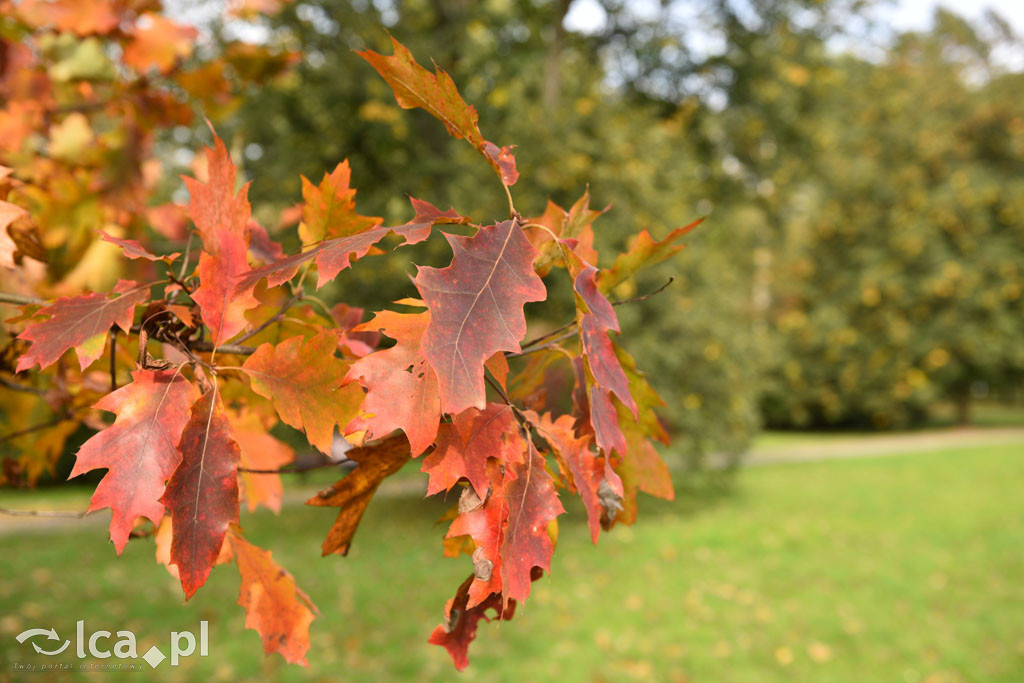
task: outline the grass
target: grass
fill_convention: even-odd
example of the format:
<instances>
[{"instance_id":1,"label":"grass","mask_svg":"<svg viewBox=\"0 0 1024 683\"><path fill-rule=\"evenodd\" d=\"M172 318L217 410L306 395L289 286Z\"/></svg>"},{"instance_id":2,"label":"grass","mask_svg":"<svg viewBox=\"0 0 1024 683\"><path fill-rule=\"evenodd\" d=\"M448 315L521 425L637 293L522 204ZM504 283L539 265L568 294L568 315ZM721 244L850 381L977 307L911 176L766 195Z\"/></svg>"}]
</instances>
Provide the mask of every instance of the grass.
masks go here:
<instances>
[{"instance_id":1,"label":"grass","mask_svg":"<svg viewBox=\"0 0 1024 683\"><path fill-rule=\"evenodd\" d=\"M730 495L683 495L674 503L644 499L638 525L605 535L595 549L588 541L580 505L567 506L551 577L536 583L526 607L510 622L482 626L463 679L516 681L639 680L698 681L1021 681L1024 672L1024 444L899 456L761 467L743 472ZM291 507L279 518L265 512L242 518L251 540L272 550L322 610L313 627L309 671L261 656L258 635L244 629L244 613L236 605L238 578L232 566L220 567L190 602L183 603L179 586L154 561L151 541L134 541L117 560L101 526L3 536L0 557L0 678L9 674L12 661L42 661L12 638L24 628L53 626L66 638L83 618L88 631L130 629L140 638L140 653L157 643L166 651L170 630L197 630L200 618L210 621L210 657L188 657L173 671L166 663L145 675L163 680L453 680L455 676L444 650L424 643L451 592L469 572L469 562L439 557L438 502L399 497L373 502L348 558L319 558L319 544L331 521L331 511Z\"/></svg>"}]
</instances>

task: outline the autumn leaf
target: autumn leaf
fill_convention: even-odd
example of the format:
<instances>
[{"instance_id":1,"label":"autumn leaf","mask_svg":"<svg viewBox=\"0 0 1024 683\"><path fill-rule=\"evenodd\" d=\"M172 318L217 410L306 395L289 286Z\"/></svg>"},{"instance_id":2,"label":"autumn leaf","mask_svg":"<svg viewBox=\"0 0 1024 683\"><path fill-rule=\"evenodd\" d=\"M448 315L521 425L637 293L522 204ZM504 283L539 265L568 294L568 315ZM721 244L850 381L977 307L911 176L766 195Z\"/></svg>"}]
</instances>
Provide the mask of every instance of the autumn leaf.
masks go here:
<instances>
[{"instance_id":1,"label":"autumn leaf","mask_svg":"<svg viewBox=\"0 0 1024 683\"><path fill-rule=\"evenodd\" d=\"M596 544L599 535L602 507L599 495L602 482L607 482L606 486L621 497L624 489L618 476L610 467L606 457L600 457L591 450L590 436L577 437L575 433L575 421L570 415L563 415L553 421L549 413L541 416L531 411L526 411L527 418L554 451L561 467L567 468L572 489L580 495L586 510L592 541Z\"/></svg>"},{"instance_id":2,"label":"autumn leaf","mask_svg":"<svg viewBox=\"0 0 1024 683\"><path fill-rule=\"evenodd\" d=\"M237 472L240 454L214 384L193 406L178 445L182 460L171 476L161 500L170 513L174 530L171 551L171 562L177 566L185 596L188 600L206 580L221 550L229 524L239 520L239 498Z\"/></svg>"},{"instance_id":3,"label":"autumn leaf","mask_svg":"<svg viewBox=\"0 0 1024 683\"><path fill-rule=\"evenodd\" d=\"M229 410L227 414L236 441L240 449L240 460L242 467L247 469L268 470L278 469L294 460L294 450L268 433L268 426L256 411L244 408L239 410ZM280 474L253 473L241 471L242 492L251 512L261 504L275 512L280 512L283 489Z\"/></svg>"},{"instance_id":4,"label":"autumn leaf","mask_svg":"<svg viewBox=\"0 0 1024 683\"><path fill-rule=\"evenodd\" d=\"M126 257L130 259L143 259L151 261L163 261L169 263L179 256L179 253L173 253L166 256L158 256L151 253L136 240L119 238L102 230L98 230L97 232L102 240L119 246Z\"/></svg>"},{"instance_id":5,"label":"autumn leaf","mask_svg":"<svg viewBox=\"0 0 1024 683\"><path fill-rule=\"evenodd\" d=\"M69 348L75 348L82 371L102 355L107 335L112 326L116 325L127 333L132 325L135 306L148 301L150 284L141 285L131 281L119 281L114 291L118 295L111 299L105 294L90 293L74 297L61 297L53 304L39 310L37 314L49 316L47 320L31 325L17 337L32 342L27 352L19 359L16 371L20 372L38 364L41 370L57 361Z\"/></svg>"},{"instance_id":6,"label":"autumn leaf","mask_svg":"<svg viewBox=\"0 0 1024 683\"><path fill-rule=\"evenodd\" d=\"M363 216L358 214L355 209L356 190L350 187L350 169L347 159L338 164L333 172L326 174L318 187L302 176L302 193L305 203L302 210L302 223L299 227L299 234L304 244L309 244L332 238L349 236L362 233L380 224L383 220L379 217Z\"/></svg>"},{"instance_id":7,"label":"autumn leaf","mask_svg":"<svg viewBox=\"0 0 1024 683\"><path fill-rule=\"evenodd\" d=\"M465 139L478 150L497 172L505 185L512 186L518 177L510 146L500 147L485 140L478 126L478 114L474 107L464 101L449 74L435 65L435 73L431 73L419 65L406 47L392 37L394 54L388 57L370 50L357 51L358 55L371 64L392 88L397 104L404 109L423 108L443 123L450 134L459 139Z\"/></svg>"},{"instance_id":8,"label":"autumn leaf","mask_svg":"<svg viewBox=\"0 0 1024 683\"><path fill-rule=\"evenodd\" d=\"M690 232L702 222L702 217L685 226L674 230L661 241L655 241L646 230L642 230L631 242L627 250L619 255L610 268L602 270L598 278L598 286L602 292L607 292L642 269L662 262L682 250L685 246L675 244L676 240Z\"/></svg>"},{"instance_id":9,"label":"autumn leaf","mask_svg":"<svg viewBox=\"0 0 1024 683\"><path fill-rule=\"evenodd\" d=\"M468 666L468 647L475 638L480 620L488 621L492 619L486 615L488 610L493 610L499 619L509 620L514 616L515 602L511 601L503 608L500 594L491 594L487 599L472 607L467 607L469 596L469 587L475 577L470 576L458 589L454 598L448 600L444 610L445 622L435 628L428 642L444 647L449 653L457 670L462 671Z\"/></svg>"},{"instance_id":10,"label":"autumn leaf","mask_svg":"<svg viewBox=\"0 0 1024 683\"><path fill-rule=\"evenodd\" d=\"M396 340L395 346L371 353L352 363L347 376L358 381L368 390L361 409L362 415L349 425L349 430L366 430L368 439L382 437L396 429L401 429L409 440L412 457L417 457L434 442L441 415L439 392L436 375L420 351L420 340L429 322L429 313L402 314L389 311L381 311L370 321L353 328L354 333L377 330Z\"/></svg>"},{"instance_id":11,"label":"autumn leaf","mask_svg":"<svg viewBox=\"0 0 1024 683\"><path fill-rule=\"evenodd\" d=\"M590 198L588 188L567 212L549 199L544 213L540 216L528 219L527 223L535 223L547 227L549 231L535 230L530 235L530 239L539 252L535 264L539 273L545 275L551 266L561 260L561 250L551 234L555 235L581 259L588 263L597 263L598 255L594 247L593 222L609 209L594 210L589 207Z\"/></svg>"},{"instance_id":12,"label":"autumn leaf","mask_svg":"<svg viewBox=\"0 0 1024 683\"><path fill-rule=\"evenodd\" d=\"M586 304L587 309L580 322L580 334L584 350L593 378L598 385L613 392L631 411L637 417L637 404L629 392L628 381L615 353L609 333L620 331L618 320L614 308L604 295L597 289L596 282L597 269L592 266L586 266L574 277L574 288Z\"/></svg>"},{"instance_id":13,"label":"autumn leaf","mask_svg":"<svg viewBox=\"0 0 1024 683\"><path fill-rule=\"evenodd\" d=\"M165 515L158 524L153 536L155 544L155 558L157 562L164 566L168 573L176 580L181 580L177 566L171 563L171 549L173 542L173 525L170 515ZM226 537L214 563L217 566L230 562L234 556L231 546Z\"/></svg>"},{"instance_id":14,"label":"autumn leaf","mask_svg":"<svg viewBox=\"0 0 1024 683\"><path fill-rule=\"evenodd\" d=\"M445 538L449 540L468 537L473 543L474 578L468 589L468 606L472 607L487 599L493 593L502 593L502 545L508 518L508 508L505 501L505 474L508 470L497 459L486 462L486 475L488 486L482 497L472 488L464 489L459 499L458 514L452 522ZM525 450L525 444L520 437L519 446Z\"/></svg>"},{"instance_id":15,"label":"autumn leaf","mask_svg":"<svg viewBox=\"0 0 1024 683\"><path fill-rule=\"evenodd\" d=\"M379 485L387 477L398 471L411 458L405 438L392 437L373 445L351 449L345 455L358 463L357 467L337 483L306 501L307 505L321 507L340 507L339 513L322 546L323 556L334 553L346 555L363 514Z\"/></svg>"},{"instance_id":16,"label":"autumn leaf","mask_svg":"<svg viewBox=\"0 0 1024 683\"><path fill-rule=\"evenodd\" d=\"M167 480L182 459L176 447L198 392L178 370L157 371L138 369L132 373L132 382L100 399L94 407L117 414L115 423L91 437L78 451L76 462L68 478L73 478L95 469L107 468L107 472L96 488L88 511L111 507L110 535L118 554L122 553L137 517L145 517L157 524L163 516L164 508L160 501Z\"/></svg>"},{"instance_id":17,"label":"autumn leaf","mask_svg":"<svg viewBox=\"0 0 1024 683\"><path fill-rule=\"evenodd\" d=\"M277 242L272 239L265 228L255 220L251 219L247 222L246 229L250 252L256 259L265 263L271 263L284 257L282 246Z\"/></svg>"},{"instance_id":18,"label":"autumn leaf","mask_svg":"<svg viewBox=\"0 0 1024 683\"><path fill-rule=\"evenodd\" d=\"M483 409L485 405L484 364L495 353L501 351L518 352L527 328L522 306L527 302L543 301L546 297L545 285L533 270L532 263L536 253L516 221L512 220L481 228L473 237L445 234L455 254L451 265L443 269L420 267L414 281L432 316L422 342L422 351L438 375L443 412L457 414L470 407Z\"/></svg>"},{"instance_id":19,"label":"autumn leaf","mask_svg":"<svg viewBox=\"0 0 1024 683\"><path fill-rule=\"evenodd\" d=\"M245 608L247 613L245 627L256 630L260 634L266 655L277 651L287 662L309 667L305 655L309 648L309 627L317 610L307 595L298 588L292 576L273 561L272 553L250 544L237 532L237 526L227 535L241 576L238 604Z\"/></svg>"},{"instance_id":20,"label":"autumn leaf","mask_svg":"<svg viewBox=\"0 0 1024 683\"><path fill-rule=\"evenodd\" d=\"M28 215L26 210L14 204L4 201L0 201L0 266L11 268L16 265L14 257L17 250L17 246L13 239L8 235L8 226L21 217Z\"/></svg>"},{"instance_id":21,"label":"autumn leaf","mask_svg":"<svg viewBox=\"0 0 1024 683\"><path fill-rule=\"evenodd\" d=\"M24 21L36 27L52 26L60 31L72 32L81 36L92 34L105 34L116 28L120 22L117 4L109 0L22 0L17 6L17 12Z\"/></svg>"},{"instance_id":22,"label":"autumn leaf","mask_svg":"<svg viewBox=\"0 0 1024 683\"><path fill-rule=\"evenodd\" d=\"M615 468L621 477L623 485L623 509L618 518L628 525L636 519L637 511L636 493L641 490L653 496L669 500L675 499L671 473L649 439L655 439L667 444L669 440L666 431L657 418L656 409L663 407L665 403L649 384L644 375L637 370L634 359L620 347L616 352L629 380L631 394L635 396L640 408L640 420L635 421L625 414L625 407L618 405L619 419L622 429L625 450L620 452L619 463Z\"/></svg>"},{"instance_id":23,"label":"autumn leaf","mask_svg":"<svg viewBox=\"0 0 1024 683\"><path fill-rule=\"evenodd\" d=\"M260 395L272 400L276 410L285 423L297 429L304 430L310 443L324 453L331 453L335 426L343 428L355 417L365 394L357 384L344 384L349 364L335 356L338 339L333 331L323 330L312 337L295 336L275 346L269 343L261 345L244 363L241 369L249 376L253 390Z\"/></svg>"},{"instance_id":24,"label":"autumn leaf","mask_svg":"<svg viewBox=\"0 0 1024 683\"><path fill-rule=\"evenodd\" d=\"M425 458L421 471L430 474L427 495L449 490L462 478L468 480L482 500L486 496L489 485L486 466L489 458L495 458L508 463L521 460L524 449L517 422L511 407L506 404L491 403L482 411L470 408L454 416L452 422L442 425L434 452Z\"/></svg>"},{"instance_id":25,"label":"autumn leaf","mask_svg":"<svg viewBox=\"0 0 1024 683\"><path fill-rule=\"evenodd\" d=\"M532 580L531 575L534 566L549 572L553 545L548 533L548 525L564 511L544 462L528 439L526 457L522 463L514 463L506 468L505 501L508 508L508 521L501 548L501 566L502 594L506 605L510 598L522 602L527 598Z\"/></svg>"},{"instance_id":26,"label":"autumn leaf","mask_svg":"<svg viewBox=\"0 0 1024 683\"><path fill-rule=\"evenodd\" d=\"M152 68L164 74L172 70L178 59L187 59L192 53L198 32L194 27L177 23L161 15L148 12L139 17L136 30L124 49L123 59L125 63L141 72L145 72Z\"/></svg>"},{"instance_id":27,"label":"autumn leaf","mask_svg":"<svg viewBox=\"0 0 1024 683\"><path fill-rule=\"evenodd\" d=\"M237 279L236 289L241 292L250 291L261 279L266 278L270 287L278 286L294 277L300 265L315 259L319 271L317 287L321 287L351 265L353 260L361 258L367 254L372 247L391 233L403 238L403 244L415 244L428 238L435 223L447 223L466 222L454 212L442 212L424 201L412 199L416 215L407 223L396 227L378 226L359 233L326 241L308 250L291 255L267 265L245 273Z\"/></svg>"},{"instance_id":28,"label":"autumn leaf","mask_svg":"<svg viewBox=\"0 0 1024 683\"><path fill-rule=\"evenodd\" d=\"M214 146L206 148L208 182L204 183L193 178L183 177L190 195L188 214L195 224L201 238L203 249L199 259L198 270L200 285L191 295L200 308L203 321L210 330L212 342L219 344L236 335L248 325L244 313L260 304L252 294L254 284L244 289L237 286L237 278L249 271L248 259L247 224L250 217L250 207L247 197L248 183L235 193L236 169L222 140L214 134Z\"/></svg>"}]
</instances>

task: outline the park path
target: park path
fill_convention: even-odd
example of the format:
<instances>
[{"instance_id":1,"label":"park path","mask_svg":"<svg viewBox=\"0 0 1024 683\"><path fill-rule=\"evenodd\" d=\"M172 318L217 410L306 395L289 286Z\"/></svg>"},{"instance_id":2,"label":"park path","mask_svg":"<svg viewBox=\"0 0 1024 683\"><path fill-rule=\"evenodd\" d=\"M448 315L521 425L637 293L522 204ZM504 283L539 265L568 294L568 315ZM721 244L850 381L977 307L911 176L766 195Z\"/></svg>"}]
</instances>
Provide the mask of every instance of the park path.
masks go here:
<instances>
[{"instance_id":1,"label":"park path","mask_svg":"<svg viewBox=\"0 0 1024 683\"><path fill-rule=\"evenodd\" d=\"M965 427L961 428L926 430L895 434L843 435L799 435L785 443L764 445L752 449L743 461L743 467L767 466L775 464L908 454L938 450L1019 443L1024 456L1024 427L988 428ZM101 526L109 523L109 514L101 512L82 518L14 516L0 514L0 536L26 532L42 532L87 526ZM385 497L425 494L425 481L418 478L399 478L384 481L376 495ZM283 505L299 505L317 492L315 488L286 490Z\"/></svg>"}]
</instances>

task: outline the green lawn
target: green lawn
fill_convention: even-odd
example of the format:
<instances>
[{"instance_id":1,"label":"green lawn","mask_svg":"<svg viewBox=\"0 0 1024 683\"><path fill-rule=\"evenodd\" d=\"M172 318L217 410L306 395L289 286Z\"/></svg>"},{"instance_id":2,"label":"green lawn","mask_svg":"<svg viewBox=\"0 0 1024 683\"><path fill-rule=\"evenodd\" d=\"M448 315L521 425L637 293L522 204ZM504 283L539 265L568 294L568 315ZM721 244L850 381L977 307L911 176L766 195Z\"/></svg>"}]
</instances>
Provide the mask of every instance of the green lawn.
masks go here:
<instances>
[{"instance_id":1,"label":"green lawn","mask_svg":"<svg viewBox=\"0 0 1024 683\"><path fill-rule=\"evenodd\" d=\"M617 529L592 548L587 538L581 507L573 504L563 521L552 576L535 584L531 600L512 622L483 626L462 679L524 681L629 680L726 681L1024 681L1024 445L1015 445L877 458L760 467L741 473L733 493L716 497L687 495L672 504L646 498L637 526ZM330 510L291 507L279 518L267 513L242 518L252 541L271 548L322 610L313 627L309 670L287 665L276 655L264 660L256 632L244 630L244 613L234 604L239 580L233 566L220 567L187 605L177 585L154 561L151 541L134 541L117 560L101 526L0 536L0 679L10 674L12 661L43 661L13 639L24 628L54 626L65 638L83 618L88 631L130 629L140 638L140 654L156 643L165 648L170 630L197 630L200 618L210 621L210 657L189 657L174 671L165 663L154 672L167 680L454 680L446 652L425 642L450 594L469 571L468 559L446 560L439 555L440 528L431 521L443 508L435 502L402 497L374 501L348 558L319 558L319 544L333 517Z\"/></svg>"}]
</instances>

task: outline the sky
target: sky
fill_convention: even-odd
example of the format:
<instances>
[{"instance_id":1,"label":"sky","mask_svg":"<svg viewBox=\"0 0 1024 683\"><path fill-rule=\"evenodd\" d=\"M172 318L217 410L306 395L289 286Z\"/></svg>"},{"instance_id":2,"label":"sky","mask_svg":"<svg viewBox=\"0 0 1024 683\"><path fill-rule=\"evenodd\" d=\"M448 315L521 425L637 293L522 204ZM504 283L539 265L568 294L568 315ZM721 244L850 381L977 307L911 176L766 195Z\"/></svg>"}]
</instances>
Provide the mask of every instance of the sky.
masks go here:
<instances>
[{"instance_id":1,"label":"sky","mask_svg":"<svg viewBox=\"0 0 1024 683\"><path fill-rule=\"evenodd\" d=\"M846 39L833 40L832 45L839 50L852 50L869 58L878 53L881 46L888 42L891 32L928 29L932 23L932 18L937 7L944 7L974 22L981 21L988 9L993 9L1009 23L1017 35L1024 38L1024 0L879 0L870 15L882 29L880 33L868 34L866 46ZM601 30L604 20L604 13L597 0L574 0L565 21L566 28L585 33ZM994 63L1012 70L1024 69L1024 50L1019 45L1015 47L999 47L992 53ZM719 37L692 31L688 36L690 47L699 51L714 53L724 48ZM679 3L679 18L683 24L700 23L693 11L696 5ZM658 5L658 0L630 0L630 8L641 16ZM742 9L744 0L733 0L736 6Z\"/></svg>"},{"instance_id":2,"label":"sky","mask_svg":"<svg viewBox=\"0 0 1024 683\"><path fill-rule=\"evenodd\" d=\"M994 9L1011 23L1019 34L1024 35L1024 0L896 0L885 7L878 8L875 13L878 17L886 20L896 29L902 30L927 28L936 7L941 5L971 19L976 19L982 16L986 8ZM599 27L602 21L602 13L596 0L575 0L566 19L566 26L572 30L591 31ZM637 6L644 4L641 0Z\"/></svg>"}]
</instances>

